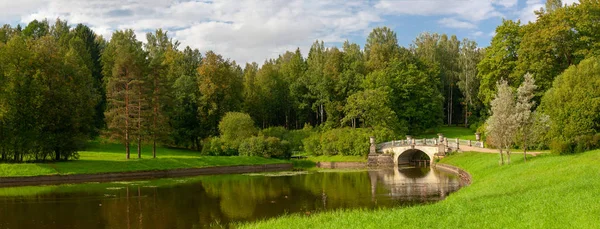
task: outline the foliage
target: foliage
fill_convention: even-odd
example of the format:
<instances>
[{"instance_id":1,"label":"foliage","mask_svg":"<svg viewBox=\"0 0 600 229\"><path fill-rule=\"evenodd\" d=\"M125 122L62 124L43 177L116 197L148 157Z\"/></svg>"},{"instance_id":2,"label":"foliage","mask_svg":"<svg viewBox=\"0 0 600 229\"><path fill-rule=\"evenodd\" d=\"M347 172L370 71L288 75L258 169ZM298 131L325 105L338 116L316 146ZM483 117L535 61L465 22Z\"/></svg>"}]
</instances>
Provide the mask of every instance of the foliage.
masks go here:
<instances>
[{"instance_id":1,"label":"foliage","mask_svg":"<svg viewBox=\"0 0 600 229\"><path fill-rule=\"evenodd\" d=\"M289 146L289 142L280 139L275 137L268 137L259 136L255 137L251 137L246 139L240 144L239 149L239 154L242 156L261 156L267 158L283 158L288 159L291 155L291 151Z\"/></svg>"},{"instance_id":2,"label":"foliage","mask_svg":"<svg viewBox=\"0 0 600 229\"><path fill-rule=\"evenodd\" d=\"M241 141L252 136L257 134L258 132L251 117L247 114L238 112L227 112L219 123L219 130L221 135L221 139L230 147L236 149L239 145Z\"/></svg>"},{"instance_id":3,"label":"foliage","mask_svg":"<svg viewBox=\"0 0 600 229\"><path fill-rule=\"evenodd\" d=\"M337 128L320 133L316 133L312 135L304 140L304 148L306 152L314 156L323 155L331 156L334 155L343 155L364 156L369 153L369 137L373 136L376 137L377 141L385 141L391 139L394 134L391 130L384 128L369 129L365 128Z\"/></svg>"},{"instance_id":4,"label":"foliage","mask_svg":"<svg viewBox=\"0 0 600 229\"><path fill-rule=\"evenodd\" d=\"M510 149L514 140L518 125L515 115L515 96L513 91L508 85L506 81L499 81L497 87L498 93L492 102L491 109L491 114L486 123L486 135L488 142L499 149L501 159L500 163L504 165L504 159L502 151L505 150L508 156L508 163L510 163Z\"/></svg>"},{"instance_id":5,"label":"foliage","mask_svg":"<svg viewBox=\"0 0 600 229\"><path fill-rule=\"evenodd\" d=\"M233 148L228 145L225 141L218 137L211 137L213 138L208 138L204 140L202 149L201 154L207 156L232 156L237 155L239 154L237 148Z\"/></svg>"},{"instance_id":6,"label":"foliage","mask_svg":"<svg viewBox=\"0 0 600 229\"><path fill-rule=\"evenodd\" d=\"M600 128L600 102L598 98L600 94L598 90L600 86L600 58L596 57L592 57L582 61L579 65L570 67L562 74L556 78L551 89L547 91L542 100L541 110L550 117L550 130L548 133L549 137L552 142L551 147L555 153L566 154L580 152L598 144L592 141Z\"/></svg>"},{"instance_id":7,"label":"foliage","mask_svg":"<svg viewBox=\"0 0 600 229\"><path fill-rule=\"evenodd\" d=\"M97 94L93 87L92 73L86 64L91 58L82 40L70 32L65 22L58 20L51 28L47 21L30 23L24 35L12 34L5 44L0 45L0 122L0 161L22 162L26 161L78 159L77 152L94 132L94 110L97 100Z\"/></svg>"}]
</instances>

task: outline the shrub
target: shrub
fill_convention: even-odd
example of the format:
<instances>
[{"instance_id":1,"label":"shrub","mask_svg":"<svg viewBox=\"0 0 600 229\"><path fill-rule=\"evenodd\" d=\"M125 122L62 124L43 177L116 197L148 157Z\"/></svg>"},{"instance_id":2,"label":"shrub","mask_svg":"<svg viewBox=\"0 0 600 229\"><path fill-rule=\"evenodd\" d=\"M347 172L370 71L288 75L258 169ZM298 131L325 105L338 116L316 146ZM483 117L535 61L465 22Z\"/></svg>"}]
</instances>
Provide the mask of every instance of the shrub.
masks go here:
<instances>
[{"instance_id":1,"label":"shrub","mask_svg":"<svg viewBox=\"0 0 600 229\"><path fill-rule=\"evenodd\" d=\"M252 136L257 134L257 130L252 119L248 114L237 112L227 112L218 125L219 129L223 142L227 144L230 148L237 149L241 141Z\"/></svg>"},{"instance_id":2,"label":"shrub","mask_svg":"<svg viewBox=\"0 0 600 229\"><path fill-rule=\"evenodd\" d=\"M202 155L211 156L231 156L238 155L238 151L234 148L229 147L223 140L218 137L213 137L211 138L205 139L204 142L201 153Z\"/></svg>"},{"instance_id":3,"label":"shrub","mask_svg":"<svg viewBox=\"0 0 600 229\"><path fill-rule=\"evenodd\" d=\"M267 137L260 136L256 137L251 137L243 140L239 147L239 154L243 156L260 156L268 158L289 158L291 155L290 147L288 142L275 137Z\"/></svg>"},{"instance_id":4,"label":"shrub","mask_svg":"<svg viewBox=\"0 0 600 229\"><path fill-rule=\"evenodd\" d=\"M597 124L600 119L600 90L597 89L600 84L600 57L591 57L582 61L577 65L571 66L555 79L551 88L544 94L539 110L548 115L550 119L550 129L547 134L552 140L552 151L563 154L579 152L599 147L594 141L594 135L600 131L600 126Z\"/></svg>"},{"instance_id":5,"label":"shrub","mask_svg":"<svg viewBox=\"0 0 600 229\"><path fill-rule=\"evenodd\" d=\"M267 137L275 137L281 139L287 139L288 134L289 136L289 132L285 127L277 126L275 127L271 127L261 130L260 134Z\"/></svg>"},{"instance_id":6,"label":"shrub","mask_svg":"<svg viewBox=\"0 0 600 229\"><path fill-rule=\"evenodd\" d=\"M365 128L339 128L326 131L322 133L316 133L303 140L305 151L312 155L352 155L357 156L361 155L363 156L368 154L370 145L369 140L369 136L375 136L378 142L387 141L393 139L393 133L390 129L384 128L367 129Z\"/></svg>"}]
</instances>

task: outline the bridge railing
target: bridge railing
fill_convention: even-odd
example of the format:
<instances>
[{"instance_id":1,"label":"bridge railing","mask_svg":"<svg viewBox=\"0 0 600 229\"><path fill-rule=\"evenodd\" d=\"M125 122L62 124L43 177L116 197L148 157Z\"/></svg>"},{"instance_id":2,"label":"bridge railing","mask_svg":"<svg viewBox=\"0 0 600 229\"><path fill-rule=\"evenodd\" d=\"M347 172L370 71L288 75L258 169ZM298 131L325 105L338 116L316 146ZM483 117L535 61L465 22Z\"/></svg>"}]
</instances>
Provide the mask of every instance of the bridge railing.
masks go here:
<instances>
[{"instance_id":1,"label":"bridge railing","mask_svg":"<svg viewBox=\"0 0 600 229\"><path fill-rule=\"evenodd\" d=\"M413 145L424 146L432 146L436 145L443 144L448 147L453 148L460 148L460 146L469 146L473 147L484 148L484 144L480 141L476 141L460 139L448 139L444 138L444 140L440 142L438 138L432 138L428 139L411 139L395 140L378 144L377 145L377 149L380 150L386 148L394 147L399 146L409 146Z\"/></svg>"}]
</instances>

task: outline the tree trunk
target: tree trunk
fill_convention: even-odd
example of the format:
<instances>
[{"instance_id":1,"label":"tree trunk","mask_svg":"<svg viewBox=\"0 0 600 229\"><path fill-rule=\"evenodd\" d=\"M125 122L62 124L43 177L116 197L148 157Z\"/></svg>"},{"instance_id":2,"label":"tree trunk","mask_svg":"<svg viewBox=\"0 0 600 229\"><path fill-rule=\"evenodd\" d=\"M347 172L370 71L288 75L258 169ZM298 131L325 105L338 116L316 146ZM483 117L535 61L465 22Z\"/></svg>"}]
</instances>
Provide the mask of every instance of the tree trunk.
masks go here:
<instances>
[{"instance_id":1,"label":"tree trunk","mask_svg":"<svg viewBox=\"0 0 600 229\"><path fill-rule=\"evenodd\" d=\"M524 134L523 139L523 146L524 162L528 161L527 160L527 139L526 134Z\"/></svg>"},{"instance_id":2,"label":"tree trunk","mask_svg":"<svg viewBox=\"0 0 600 229\"><path fill-rule=\"evenodd\" d=\"M125 82L125 139L126 155L126 159L130 159L130 148L129 129L129 82Z\"/></svg>"},{"instance_id":3,"label":"tree trunk","mask_svg":"<svg viewBox=\"0 0 600 229\"><path fill-rule=\"evenodd\" d=\"M153 143L153 158L156 158L156 140L154 140Z\"/></svg>"},{"instance_id":4,"label":"tree trunk","mask_svg":"<svg viewBox=\"0 0 600 229\"><path fill-rule=\"evenodd\" d=\"M500 151L499 151L500 153L501 163L499 164L504 165L504 159L502 149L500 146Z\"/></svg>"},{"instance_id":5,"label":"tree trunk","mask_svg":"<svg viewBox=\"0 0 600 229\"><path fill-rule=\"evenodd\" d=\"M141 135L142 130L141 125L141 105L142 97L141 93L142 89L141 86L142 85L138 86L138 115L137 119L138 125L137 135L138 144L137 149L138 147L138 159L141 158Z\"/></svg>"},{"instance_id":6,"label":"tree trunk","mask_svg":"<svg viewBox=\"0 0 600 229\"><path fill-rule=\"evenodd\" d=\"M465 102L465 128L468 128L468 102Z\"/></svg>"},{"instance_id":7,"label":"tree trunk","mask_svg":"<svg viewBox=\"0 0 600 229\"><path fill-rule=\"evenodd\" d=\"M506 149L507 155L507 164L510 164L511 153L509 149L508 148Z\"/></svg>"}]
</instances>

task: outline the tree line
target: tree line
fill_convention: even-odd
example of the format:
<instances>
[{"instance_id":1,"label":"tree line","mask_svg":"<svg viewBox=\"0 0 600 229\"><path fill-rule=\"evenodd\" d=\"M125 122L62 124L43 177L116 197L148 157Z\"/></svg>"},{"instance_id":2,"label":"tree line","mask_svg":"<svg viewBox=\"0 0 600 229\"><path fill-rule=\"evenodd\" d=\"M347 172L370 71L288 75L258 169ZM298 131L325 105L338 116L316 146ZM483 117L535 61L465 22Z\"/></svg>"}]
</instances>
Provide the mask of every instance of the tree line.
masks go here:
<instances>
[{"instance_id":1,"label":"tree line","mask_svg":"<svg viewBox=\"0 0 600 229\"><path fill-rule=\"evenodd\" d=\"M322 41L314 41L305 58L300 49L286 52L261 64L248 62L243 66L212 51L201 54L197 49L183 48L162 29L146 34L147 43L142 43L132 30L115 31L108 41L83 24L70 27L67 22L59 19L52 25L47 21L33 21L24 28L5 25L0 29L0 126L0 149L3 161L60 160L78 157L76 152L91 138L105 136L121 141L129 159L132 145L141 157L141 144L152 144L155 157L157 144L200 150L220 134L219 123L228 112L242 112L248 114L255 125L261 129L280 127L291 130L312 126L324 136L335 136L338 128L366 128L397 137L431 131L442 125L462 125L485 132L486 120L493 114L492 103L498 91L498 82L505 81L510 90L515 91L529 73L536 84L532 97L533 105L520 108L536 112L539 103L549 117L552 132L531 145L543 147L554 146L569 147L585 137L596 133L597 121L592 120L585 131L575 131L567 139L560 130L571 124L558 125L562 112L548 110L558 101L544 102L542 98L547 92L562 93L552 82L567 69L598 53L600 36L597 32L600 5L594 0L583 0L578 4L563 7L561 1L549 1L547 7L537 12L538 21L524 25L518 21L506 20L498 27L489 47L482 49L474 41L444 34L422 33L407 47L399 46L395 32L386 27L375 28L368 36L364 47L346 40L340 47L326 47ZM510 146L521 142L512 140ZM326 141L322 138L311 143ZM347 136L359 136L348 132Z\"/></svg>"}]
</instances>

